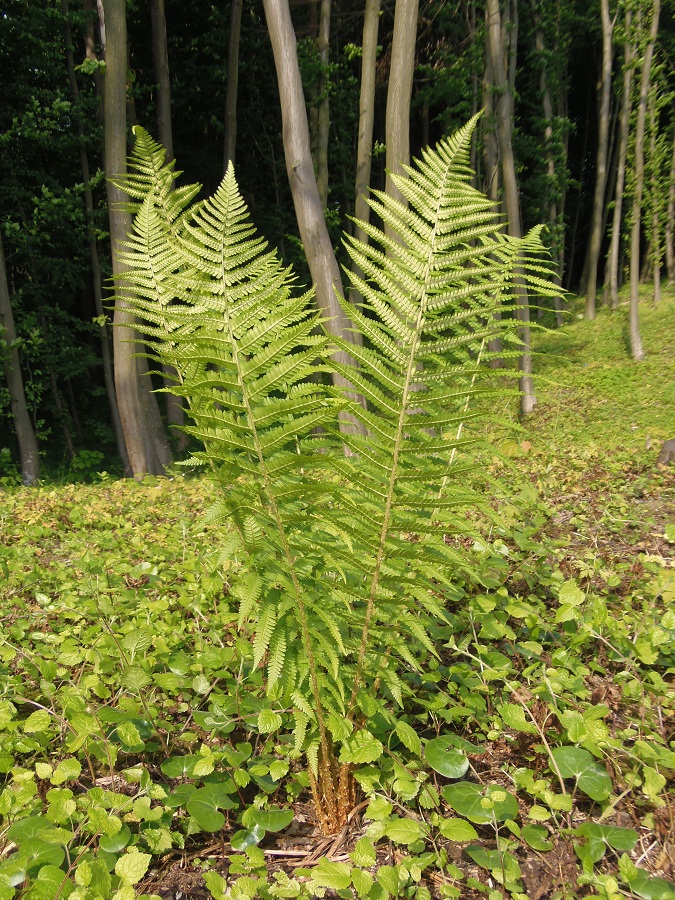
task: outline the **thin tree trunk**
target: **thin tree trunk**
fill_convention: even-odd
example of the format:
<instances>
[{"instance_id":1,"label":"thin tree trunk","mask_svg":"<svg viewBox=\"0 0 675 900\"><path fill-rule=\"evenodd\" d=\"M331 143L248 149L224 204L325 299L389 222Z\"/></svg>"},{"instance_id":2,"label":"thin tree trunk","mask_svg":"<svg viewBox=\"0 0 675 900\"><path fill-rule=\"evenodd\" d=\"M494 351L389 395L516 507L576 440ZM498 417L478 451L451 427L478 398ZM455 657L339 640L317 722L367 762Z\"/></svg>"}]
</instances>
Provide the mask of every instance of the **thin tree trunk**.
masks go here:
<instances>
[{"instance_id":1,"label":"thin tree trunk","mask_svg":"<svg viewBox=\"0 0 675 900\"><path fill-rule=\"evenodd\" d=\"M376 70L380 0L366 0L363 32L359 118L355 188L355 216L354 235L357 240L368 243L368 234L359 226L358 221L369 222L370 208L367 202L371 176L375 101ZM355 304L361 302L361 296L353 289L350 293L350 301ZM353 270L359 277L363 274L354 262Z\"/></svg>"},{"instance_id":2,"label":"thin tree trunk","mask_svg":"<svg viewBox=\"0 0 675 900\"><path fill-rule=\"evenodd\" d=\"M16 345L16 335L8 282L1 228L0 230L0 335L4 340L6 347L3 362L6 382L10 400L10 407L19 446L22 481L24 485L31 486L37 483L40 466L38 444L28 410L20 367L19 355Z\"/></svg>"},{"instance_id":3,"label":"thin tree trunk","mask_svg":"<svg viewBox=\"0 0 675 900\"><path fill-rule=\"evenodd\" d=\"M675 285L675 256L673 242L675 235L675 128L673 131L673 141L672 154L669 178L668 203L665 230L665 247L667 274L669 287Z\"/></svg>"},{"instance_id":4,"label":"thin tree trunk","mask_svg":"<svg viewBox=\"0 0 675 900\"><path fill-rule=\"evenodd\" d=\"M320 8L319 29L317 44L321 66L321 75L319 83L319 97L317 129L316 170L317 186L322 207L325 211L328 204L329 175L328 170L328 153L330 122L330 105L328 89L328 75L331 5L331 0L321 0Z\"/></svg>"},{"instance_id":5,"label":"thin tree trunk","mask_svg":"<svg viewBox=\"0 0 675 900\"><path fill-rule=\"evenodd\" d=\"M312 162L307 115L297 55L297 44L287 0L262 0L273 50L281 104L283 136L286 166L301 238L306 255L319 307L326 320L326 330L354 343L358 335L337 301L337 294L343 295L342 279L328 232L318 191ZM335 361L345 365L356 365L349 353L339 350L334 355ZM345 422L344 429L365 434L365 428L359 424ZM350 388L351 384L337 373L332 376L335 385Z\"/></svg>"},{"instance_id":6,"label":"thin tree trunk","mask_svg":"<svg viewBox=\"0 0 675 900\"><path fill-rule=\"evenodd\" d=\"M483 142L483 150L485 165L485 173L483 189L490 199L497 203L499 196L500 181L499 176L499 161L495 119L493 93L494 81L489 47L486 41L485 54L485 68L482 89L483 106L484 110L481 123Z\"/></svg>"},{"instance_id":7,"label":"thin tree trunk","mask_svg":"<svg viewBox=\"0 0 675 900\"><path fill-rule=\"evenodd\" d=\"M404 174L403 166L410 163L410 108L414 69L417 26L418 0L397 0L395 10L394 27L386 110L385 134L386 146L386 193L393 198L405 203L403 196L393 183L391 174ZM385 233L391 236L391 231L385 222Z\"/></svg>"},{"instance_id":8,"label":"thin tree trunk","mask_svg":"<svg viewBox=\"0 0 675 900\"><path fill-rule=\"evenodd\" d=\"M134 317L125 304L122 293L118 290L115 301L114 324L114 364L118 405L132 472L136 478L147 474L162 474L171 461L171 455L164 431L156 400L147 371L147 360L136 357L138 336L134 328ZM106 30L106 54L104 128L105 171L108 179L107 188L114 276L121 275L125 270L117 255L116 248L125 241L131 226L130 214L119 207L126 197L109 179L126 175L126 94L127 60L126 13L124 0L104 0Z\"/></svg>"},{"instance_id":9,"label":"thin tree trunk","mask_svg":"<svg viewBox=\"0 0 675 900\"><path fill-rule=\"evenodd\" d=\"M166 22L164 0L151 0L151 15L152 49L155 79L157 86L157 101L156 110L159 141L166 150L166 162L174 160L171 107L171 93ZM185 421L184 410L181 398L171 393L164 393L167 419L172 429L171 433L176 435L176 449L180 454L186 449L188 442L187 436L181 429ZM164 376L164 388L172 388L176 385L175 372L172 366L162 365Z\"/></svg>"},{"instance_id":10,"label":"thin tree trunk","mask_svg":"<svg viewBox=\"0 0 675 900\"><path fill-rule=\"evenodd\" d=\"M63 403L56 376L47 352L46 365L49 377L51 393L61 429L63 433L67 451L71 461L75 458L76 452L69 426L68 425L68 415ZM48 327L45 316L42 313L39 318L40 325L45 341L47 340Z\"/></svg>"},{"instance_id":11,"label":"thin tree trunk","mask_svg":"<svg viewBox=\"0 0 675 900\"><path fill-rule=\"evenodd\" d=\"M626 165L629 131L633 66L635 47L631 31L632 27L632 11L627 8L625 16L626 41L624 51L623 86L620 120L619 151L611 238L607 264L608 272L609 300L612 309L616 309L619 303L618 296L618 276L624 189L625 185Z\"/></svg>"},{"instance_id":12,"label":"thin tree trunk","mask_svg":"<svg viewBox=\"0 0 675 900\"><path fill-rule=\"evenodd\" d=\"M80 119L76 117L80 162L83 182L87 230L87 239L91 268L95 310L100 326L101 353L104 381L118 451L125 473L130 474L129 461L118 407L115 387L110 332L103 304L102 275L96 234L93 197L91 187L90 171L83 124ZM64 32L66 48L66 61L73 104L78 107L79 89L75 72L72 35L69 17L69 9L68 0L62 0L62 11L64 19ZM87 28L86 47L87 58L96 59L93 33L94 20L90 16Z\"/></svg>"},{"instance_id":13,"label":"thin tree trunk","mask_svg":"<svg viewBox=\"0 0 675 900\"><path fill-rule=\"evenodd\" d=\"M536 0L531 1L536 26L535 41L535 47L541 58L540 86L544 119L544 138L546 151L547 169L547 181L549 194L548 209L549 228L552 238L551 254L555 266L554 279L560 287L562 283L562 269L559 243L558 212L556 196L558 180L555 165L555 158L552 145L553 137L553 109L547 75L544 34L541 24L541 19ZM562 309L562 300L560 295L553 297L557 328L563 325Z\"/></svg>"},{"instance_id":14,"label":"thin tree trunk","mask_svg":"<svg viewBox=\"0 0 675 900\"><path fill-rule=\"evenodd\" d=\"M235 159L237 128L237 109L239 66L239 54L243 0L231 0L230 30L229 37L227 87L226 91L225 112L224 167L226 172L229 162L235 163Z\"/></svg>"},{"instance_id":15,"label":"thin tree trunk","mask_svg":"<svg viewBox=\"0 0 675 900\"><path fill-rule=\"evenodd\" d=\"M635 135L635 184L632 205L630 253L630 338L633 357L637 362L645 358L639 328L639 288L640 266L640 235L644 178L644 146L645 124L652 63L660 13L660 0L653 0L650 33L649 39L644 55L641 76L640 94Z\"/></svg>"},{"instance_id":16,"label":"thin tree trunk","mask_svg":"<svg viewBox=\"0 0 675 900\"><path fill-rule=\"evenodd\" d=\"M610 17L609 0L600 0L603 44L600 87L599 127L598 144L596 159L596 176L590 233L585 294L586 298L585 313L587 319L594 320L596 313L597 272L602 239L602 225L607 175L612 62L612 40L613 24Z\"/></svg>"},{"instance_id":17,"label":"thin tree trunk","mask_svg":"<svg viewBox=\"0 0 675 900\"><path fill-rule=\"evenodd\" d=\"M513 100L509 88L504 60L503 34L499 4L499 0L487 0L486 14L487 18L487 38L491 59L495 87L498 93L497 104L497 132L499 143L508 232L512 237L522 238L522 226L518 187L512 141L513 115ZM519 384L521 395L521 411L525 416L532 411L536 404L532 374L532 356L530 350L530 313L527 293L521 282L518 291L519 308L518 315L521 322L520 334L523 350L520 360L521 374Z\"/></svg>"},{"instance_id":18,"label":"thin tree trunk","mask_svg":"<svg viewBox=\"0 0 675 900\"><path fill-rule=\"evenodd\" d=\"M659 196L660 187L657 154L657 128L654 91L650 91L649 108L650 130L650 187L652 211L650 251L650 257L654 286L654 303L659 304L661 300L661 233L660 210L661 200Z\"/></svg>"}]
</instances>

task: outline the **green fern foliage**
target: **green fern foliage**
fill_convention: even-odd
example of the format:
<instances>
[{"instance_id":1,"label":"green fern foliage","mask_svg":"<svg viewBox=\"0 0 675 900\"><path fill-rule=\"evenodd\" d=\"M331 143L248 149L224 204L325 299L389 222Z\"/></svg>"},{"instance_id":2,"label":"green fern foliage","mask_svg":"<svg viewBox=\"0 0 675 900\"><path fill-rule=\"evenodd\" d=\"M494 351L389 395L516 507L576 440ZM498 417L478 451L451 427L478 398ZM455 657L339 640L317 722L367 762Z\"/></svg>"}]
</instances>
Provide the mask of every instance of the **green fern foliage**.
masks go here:
<instances>
[{"instance_id":1,"label":"green fern foliage","mask_svg":"<svg viewBox=\"0 0 675 900\"><path fill-rule=\"evenodd\" d=\"M415 669L436 652L430 636L434 621L445 618L446 597L466 561L448 535L470 533L465 514L482 500L467 488L477 464L457 457L473 441L465 427L475 415L472 399L503 392L504 371L496 383L485 363L491 338L501 337L503 358L520 354L515 298L525 285L541 294L551 292L537 231L518 242L503 235L492 203L470 185L468 158L473 121L395 180L406 204L376 192L370 204L388 230L361 223L370 240L367 245L348 237L348 250L362 275L350 278L365 302L356 310L340 299L363 339L363 347L325 334L309 293L295 293L291 274L255 234L231 166L214 196L188 209L198 187L175 189L173 164L165 164L163 150L139 128L129 177L122 183L135 209L133 229L121 255L128 269L117 288L137 314L139 331L152 356L176 372L175 392L187 400L192 424L185 429L205 447L191 461L211 465L223 490L213 514L230 522L234 538L228 550L245 563L233 591L239 601L239 627L252 631L252 670L265 664L268 696L293 713L296 750L304 750L310 763L310 779L326 830L336 826L350 799L349 766L360 759L362 723L379 708L366 682L403 705L407 688L398 660ZM366 408L327 383L336 371L367 400ZM367 435L340 432L339 416L348 413L363 422ZM337 363L335 349L346 350L358 365ZM338 766L335 742L344 741Z\"/></svg>"}]
</instances>

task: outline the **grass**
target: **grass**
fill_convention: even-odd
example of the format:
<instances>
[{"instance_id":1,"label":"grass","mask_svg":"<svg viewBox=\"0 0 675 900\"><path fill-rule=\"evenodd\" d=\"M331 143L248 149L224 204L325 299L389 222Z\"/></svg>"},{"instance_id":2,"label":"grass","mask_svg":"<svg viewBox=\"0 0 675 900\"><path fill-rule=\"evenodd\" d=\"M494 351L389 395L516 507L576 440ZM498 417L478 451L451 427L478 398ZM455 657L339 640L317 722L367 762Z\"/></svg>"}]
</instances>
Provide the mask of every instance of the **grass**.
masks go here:
<instances>
[{"instance_id":1,"label":"grass","mask_svg":"<svg viewBox=\"0 0 675 900\"><path fill-rule=\"evenodd\" d=\"M578 300L564 330L536 334L539 407L521 424L512 405L495 411L508 427L490 423L500 451L491 472L516 484L513 498L499 506L499 523L467 550L475 576L458 576L456 601L448 606L449 623L433 625L439 655L418 672L406 673L404 707L387 702L368 723L381 754L356 770L362 794L349 829L329 841L315 837L304 769L283 709L265 696L262 671L252 666L251 635L236 630L237 606L231 594L241 567L222 550L227 528L202 521L214 490L207 477L118 481L12 490L0 496L0 899L130 900L138 894L224 898L341 896L385 900L390 896L550 900L589 896L675 899L675 694L675 474L654 464L661 441L675 436L675 294L671 291L656 310L646 298L640 313L646 361L633 364L627 349L627 309L600 310L595 324L577 319Z\"/></svg>"}]
</instances>

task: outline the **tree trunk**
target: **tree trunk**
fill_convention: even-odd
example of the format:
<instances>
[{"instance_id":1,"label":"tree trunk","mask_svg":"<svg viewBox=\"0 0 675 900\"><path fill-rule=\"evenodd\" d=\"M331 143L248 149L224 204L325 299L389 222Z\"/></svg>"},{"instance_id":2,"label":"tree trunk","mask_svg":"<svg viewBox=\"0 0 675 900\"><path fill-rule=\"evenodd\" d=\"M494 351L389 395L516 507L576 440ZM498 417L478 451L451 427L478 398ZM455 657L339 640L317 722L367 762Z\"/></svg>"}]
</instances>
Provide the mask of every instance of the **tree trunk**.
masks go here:
<instances>
[{"instance_id":1,"label":"tree trunk","mask_svg":"<svg viewBox=\"0 0 675 900\"><path fill-rule=\"evenodd\" d=\"M167 163L174 159L174 154L172 130L170 77L164 0L151 0L151 14L152 48L155 79L157 83L157 101L156 110L159 142L165 147ZM172 434L176 433L176 448L180 454L186 449L188 442L187 436L181 429L185 421L183 405L179 397L171 393L165 393L167 421L172 428ZM173 387L176 383L173 367L162 365L165 388Z\"/></svg>"},{"instance_id":2,"label":"tree trunk","mask_svg":"<svg viewBox=\"0 0 675 900\"><path fill-rule=\"evenodd\" d=\"M513 237L522 238L522 228L519 195L512 141L513 115L513 100L509 88L505 63L504 33L502 29L499 0L487 0L486 14L487 18L487 39L491 59L494 82L497 93L497 133L499 144L508 233ZM521 395L521 411L525 416L532 411L536 404L532 375L532 358L530 350L530 317L527 293L521 283L518 292L519 307L518 316L521 322L520 334L523 350L520 360L521 377L519 383Z\"/></svg>"},{"instance_id":3,"label":"tree trunk","mask_svg":"<svg viewBox=\"0 0 675 900\"><path fill-rule=\"evenodd\" d=\"M610 17L609 0L600 0L603 45L600 86L599 124L598 145L596 159L596 178L590 231L585 294L586 298L585 313L587 319L594 320L596 313L597 272L602 239L602 225L607 177L612 61L612 40L613 24Z\"/></svg>"},{"instance_id":4,"label":"tree trunk","mask_svg":"<svg viewBox=\"0 0 675 900\"><path fill-rule=\"evenodd\" d=\"M485 173L483 189L490 199L497 203L499 196L500 181L499 176L499 163L493 95L494 81L489 47L486 41L485 54L485 68L482 89L483 105L484 111L481 121Z\"/></svg>"},{"instance_id":5,"label":"tree trunk","mask_svg":"<svg viewBox=\"0 0 675 900\"><path fill-rule=\"evenodd\" d=\"M147 371L147 360L136 358L138 337L134 327L134 317L125 304L122 292L117 291L115 301L114 324L114 355L115 379L119 410L132 473L136 478L148 474L162 474L172 460L152 386ZM126 102L127 46L125 0L105 0L106 54L104 124L105 173L108 179L126 175ZM131 217L120 206L126 199L125 195L108 180L107 189L114 276L120 276L125 270L116 253L117 247L124 242L131 227Z\"/></svg>"},{"instance_id":6,"label":"tree trunk","mask_svg":"<svg viewBox=\"0 0 675 900\"><path fill-rule=\"evenodd\" d=\"M660 14L660 0L653 0L650 34L643 58L639 101L635 137L635 184L632 205L630 253L630 338L633 357L637 362L645 358L639 329L639 288L640 266L640 235L643 191L644 185L644 148L645 124L652 62Z\"/></svg>"},{"instance_id":7,"label":"tree trunk","mask_svg":"<svg viewBox=\"0 0 675 900\"><path fill-rule=\"evenodd\" d=\"M353 343L356 337L352 324L343 311L337 300L336 294L343 295L341 276L324 217L312 163L307 115L297 55L297 44L287 0L262 0L273 50L281 104L283 137L286 164L299 230L316 292L317 302L326 322L327 330ZM337 351L334 356L337 362L347 365L355 365L354 360L345 351ZM333 374L333 381L336 385L349 388L351 384L339 374ZM365 435L365 427L345 423L345 431L356 429Z\"/></svg>"},{"instance_id":8,"label":"tree trunk","mask_svg":"<svg viewBox=\"0 0 675 900\"><path fill-rule=\"evenodd\" d=\"M658 305L661 300L661 228L660 213L661 199L658 193L662 187L659 183L659 163L657 157L657 142L656 99L654 95L654 91L650 91L649 102L650 158L650 188L652 212L650 248L650 258L654 288L654 304Z\"/></svg>"},{"instance_id":9,"label":"tree trunk","mask_svg":"<svg viewBox=\"0 0 675 900\"><path fill-rule=\"evenodd\" d=\"M612 309L618 308L618 275L624 189L625 185L626 165L631 107L631 92L635 47L632 35L632 11L627 8L625 16L625 38L622 103L620 117L619 154L616 183L611 238L607 264L608 272L609 300Z\"/></svg>"},{"instance_id":10,"label":"tree trunk","mask_svg":"<svg viewBox=\"0 0 675 900\"><path fill-rule=\"evenodd\" d=\"M40 467L38 446L36 437L28 410L20 367L18 351L16 347L16 336L7 275L2 234L0 229L0 336L6 344L3 362L6 382L10 400L10 407L19 446L22 480L24 485L31 486L37 483Z\"/></svg>"},{"instance_id":11,"label":"tree trunk","mask_svg":"<svg viewBox=\"0 0 675 900\"><path fill-rule=\"evenodd\" d=\"M235 163L236 140L237 130L237 108L239 65L239 53L243 0L231 0L231 8L228 59L228 66L225 111L224 167L226 172L229 162Z\"/></svg>"},{"instance_id":12,"label":"tree trunk","mask_svg":"<svg viewBox=\"0 0 675 900\"><path fill-rule=\"evenodd\" d=\"M410 163L410 107L414 69L417 26L418 0L397 0L395 10L394 27L387 98L385 131L386 149L386 194L404 203L403 196L394 185L391 174L403 174L403 166ZM385 224L385 233L391 235L390 228Z\"/></svg>"},{"instance_id":13,"label":"tree trunk","mask_svg":"<svg viewBox=\"0 0 675 900\"><path fill-rule=\"evenodd\" d=\"M551 236L551 254L555 267L554 279L558 285L562 286L562 265L560 249L560 241L557 200L558 184L553 147L553 109L547 75L546 52L543 29L541 23L541 18L537 5L537 0L531 0L536 27L535 40L535 48L541 59L540 87L542 99L544 122L544 138L546 151L547 171L547 182L549 195L548 204L548 212L549 228ZM563 323L561 296L555 296L554 303L557 327L561 327Z\"/></svg>"},{"instance_id":14,"label":"tree trunk","mask_svg":"<svg viewBox=\"0 0 675 900\"><path fill-rule=\"evenodd\" d=\"M370 186L375 106L376 69L380 0L366 0L363 33L359 118L355 188L355 218L368 224L370 217L370 208L366 200ZM354 237L364 243L368 243L368 235L356 222L354 226ZM359 303L361 299L357 291L351 290L350 295L351 303ZM354 262L353 269L358 276L363 274Z\"/></svg>"},{"instance_id":15,"label":"tree trunk","mask_svg":"<svg viewBox=\"0 0 675 900\"><path fill-rule=\"evenodd\" d=\"M88 246L91 268L95 310L100 326L101 351L103 372L111 419L115 433L117 448L125 473L130 473L128 456L118 407L115 387L110 333L103 304L102 276L96 234L93 197L91 187L90 171L84 129L79 117L75 117L77 126L79 152L84 191ZM68 0L62 0L62 11L64 18L64 32L66 48L66 60L73 103L77 108L79 96L79 89L75 72L72 35L69 17L69 9ZM87 28L86 51L88 58L95 59L93 32L94 20L90 17ZM97 89L101 86L97 82Z\"/></svg>"},{"instance_id":16,"label":"tree trunk","mask_svg":"<svg viewBox=\"0 0 675 900\"><path fill-rule=\"evenodd\" d=\"M329 175L328 170L328 153L330 122L330 105L328 87L329 46L330 32L331 0L321 0L320 8L319 29L317 44L321 66L321 74L319 84L319 97L317 129L316 170L317 186L322 207L325 211L328 204Z\"/></svg>"},{"instance_id":17,"label":"tree trunk","mask_svg":"<svg viewBox=\"0 0 675 900\"><path fill-rule=\"evenodd\" d=\"M665 247L667 274L669 287L675 285L675 256L673 244L675 233L675 128L673 131L673 141L672 154L669 178L668 203L665 230Z\"/></svg>"}]
</instances>

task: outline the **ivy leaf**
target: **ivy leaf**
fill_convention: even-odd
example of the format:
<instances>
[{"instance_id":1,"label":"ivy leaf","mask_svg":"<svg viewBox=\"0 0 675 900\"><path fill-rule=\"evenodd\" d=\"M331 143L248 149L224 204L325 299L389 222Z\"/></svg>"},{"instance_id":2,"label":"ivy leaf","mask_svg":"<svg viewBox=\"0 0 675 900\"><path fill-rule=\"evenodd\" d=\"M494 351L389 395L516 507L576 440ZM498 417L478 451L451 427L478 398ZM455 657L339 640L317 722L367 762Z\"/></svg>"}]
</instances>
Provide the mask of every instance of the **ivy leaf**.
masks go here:
<instances>
[{"instance_id":1,"label":"ivy leaf","mask_svg":"<svg viewBox=\"0 0 675 900\"><path fill-rule=\"evenodd\" d=\"M612 782L604 767L597 762L589 751L579 747L564 746L553 749L552 754L561 776L565 778L575 778L579 788L592 799L599 802L608 798L612 790Z\"/></svg>"},{"instance_id":2,"label":"ivy leaf","mask_svg":"<svg viewBox=\"0 0 675 900\"><path fill-rule=\"evenodd\" d=\"M543 852L547 852L553 849L553 843L547 839L549 832L544 826L531 824L526 824L522 829L521 834L528 846L537 851Z\"/></svg>"},{"instance_id":3,"label":"ivy leaf","mask_svg":"<svg viewBox=\"0 0 675 900\"><path fill-rule=\"evenodd\" d=\"M292 810L273 807L265 810L255 809L251 814L251 818L256 825L262 828L267 832L279 832L288 826L294 818L294 814Z\"/></svg>"},{"instance_id":4,"label":"ivy leaf","mask_svg":"<svg viewBox=\"0 0 675 900\"><path fill-rule=\"evenodd\" d=\"M469 761L465 754L455 748L454 742L451 737L441 737L428 741L424 749L424 756L429 765L437 772L446 777L456 779L461 778L469 768Z\"/></svg>"},{"instance_id":5,"label":"ivy leaf","mask_svg":"<svg viewBox=\"0 0 675 900\"><path fill-rule=\"evenodd\" d=\"M469 782L461 782L447 785L442 790L443 797L453 810L476 824L487 824L516 818L518 814L518 806L516 798L498 785L489 785L485 787Z\"/></svg>"}]
</instances>

